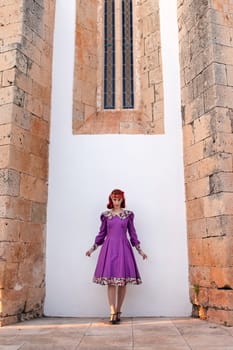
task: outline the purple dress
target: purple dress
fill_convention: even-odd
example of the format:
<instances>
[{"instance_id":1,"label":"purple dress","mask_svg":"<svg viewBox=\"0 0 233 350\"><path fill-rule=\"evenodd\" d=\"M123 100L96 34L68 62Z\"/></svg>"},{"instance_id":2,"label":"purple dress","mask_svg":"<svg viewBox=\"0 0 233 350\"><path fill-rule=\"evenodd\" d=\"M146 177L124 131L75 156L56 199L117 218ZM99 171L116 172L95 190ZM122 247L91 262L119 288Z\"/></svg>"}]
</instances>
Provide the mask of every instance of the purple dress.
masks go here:
<instances>
[{"instance_id":1,"label":"purple dress","mask_svg":"<svg viewBox=\"0 0 233 350\"><path fill-rule=\"evenodd\" d=\"M93 282L103 285L109 285L123 286L129 283L134 284L138 284L142 283L135 259L133 251L131 246L138 246L140 242L137 237L134 225L134 215L132 211L125 210L118 215L113 215L112 211L107 211L101 214L101 223L100 230L95 240L96 245L102 245L94 275ZM130 243L127 237L127 230L130 237Z\"/></svg>"}]
</instances>

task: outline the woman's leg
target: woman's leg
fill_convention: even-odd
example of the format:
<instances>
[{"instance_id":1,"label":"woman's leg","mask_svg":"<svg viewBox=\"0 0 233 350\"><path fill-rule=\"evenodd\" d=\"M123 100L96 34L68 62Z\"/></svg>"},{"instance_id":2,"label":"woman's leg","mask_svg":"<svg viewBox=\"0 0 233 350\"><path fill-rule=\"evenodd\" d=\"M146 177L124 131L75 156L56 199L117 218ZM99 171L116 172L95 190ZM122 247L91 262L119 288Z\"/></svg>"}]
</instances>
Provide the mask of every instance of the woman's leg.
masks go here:
<instances>
[{"instance_id":1,"label":"woman's leg","mask_svg":"<svg viewBox=\"0 0 233 350\"><path fill-rule=\"evenodd\" d=\"M113 314L117 313L116 312L116 286L110 285L108 285L108 297L110 309L110 313Z\"/></svg>"},{"instance_id":2,"label":"woman's leg","mask_svg":"<svg viewBox=\"0 0 233 350\"><path fill-rule=\"evenodd\" d=\"M121 312L121 308L125 297L126 291L126 286L119 286L118 288L117 299L117 303L116 312Z\"/></svg>"}]
</instances>

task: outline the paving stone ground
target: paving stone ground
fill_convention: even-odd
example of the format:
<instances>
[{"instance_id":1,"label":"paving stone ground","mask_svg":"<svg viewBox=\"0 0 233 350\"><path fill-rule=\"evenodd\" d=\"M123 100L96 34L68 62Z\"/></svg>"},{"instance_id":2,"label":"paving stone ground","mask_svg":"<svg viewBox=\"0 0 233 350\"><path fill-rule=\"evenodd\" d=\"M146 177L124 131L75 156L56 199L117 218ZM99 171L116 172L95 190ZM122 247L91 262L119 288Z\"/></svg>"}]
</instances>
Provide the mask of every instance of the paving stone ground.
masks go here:
<instances>
[{"instance_id":1,"label":"paving stone ground","mask_svg":"<svg viewBox=\"0 0 233 350\"><path fill-rule=\"evenodd\" d=\"M107 319L87 318L43 318L35 320L28 321L0 328L0 350L105 350L147 350L151 349L164 350L233 350L233 327L226 327L191 318L123 318L121 324L115 325L109 324Z\"/></svg>"}]
</instances>

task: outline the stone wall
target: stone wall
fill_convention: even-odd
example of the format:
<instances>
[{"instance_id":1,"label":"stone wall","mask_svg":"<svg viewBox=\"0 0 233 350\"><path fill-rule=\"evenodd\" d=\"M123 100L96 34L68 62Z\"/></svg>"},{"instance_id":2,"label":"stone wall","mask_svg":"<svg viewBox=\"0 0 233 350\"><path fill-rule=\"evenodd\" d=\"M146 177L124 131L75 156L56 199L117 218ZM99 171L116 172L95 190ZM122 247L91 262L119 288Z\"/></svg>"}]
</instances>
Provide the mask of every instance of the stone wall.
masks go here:
<instances>
[{"instance_id":1,"label":"stone wall","mask_svg":"<svg viewBox=\"0 0 233 350\"><path fill-rule=\"evenodd\" d=\"M45 291L45 234L47 190L48 156L50 105L53 23L55 2L51 0L1 0L0 7L0 149L0 323L3 325L20 320L42 315L42 310Z\"/></svg>"},{"instance_id":2,"label":"stone wall","mask_svg":"<svg viewBox=\"0 0 233 350\"><path fill-rule=\"evenodd\" d=\"M212 321L220 322L226 325L233 325L233 181L232 164L233 142L233 13L232 1L206 0L179 0L178 5L178 11L182 96L182 106L186 192L190 274L190 293L194 314Z\"/></svg>"}]
</instances>

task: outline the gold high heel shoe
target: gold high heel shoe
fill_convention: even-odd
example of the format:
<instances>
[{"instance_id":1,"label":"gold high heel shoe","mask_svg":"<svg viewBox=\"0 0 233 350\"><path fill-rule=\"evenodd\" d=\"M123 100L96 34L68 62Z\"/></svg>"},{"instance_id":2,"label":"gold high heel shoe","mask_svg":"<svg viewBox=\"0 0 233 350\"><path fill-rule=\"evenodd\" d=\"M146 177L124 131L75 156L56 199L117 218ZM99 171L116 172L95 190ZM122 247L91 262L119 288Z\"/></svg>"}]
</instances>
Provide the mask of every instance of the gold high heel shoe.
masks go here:
<instances>
[{"instance_id":1,"label":"gold high heel shoe","mask_svg":"<svg viewBox=\"0 0 233 350\"><path fill-rule=\"evenodd\" d=\"M117 314L115 313L110 315L110 320L108 321L112 324L116 324L117 322Z\"/></svg>"}]
</instances>

